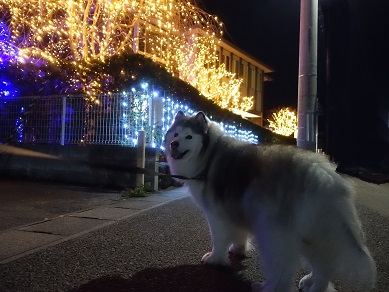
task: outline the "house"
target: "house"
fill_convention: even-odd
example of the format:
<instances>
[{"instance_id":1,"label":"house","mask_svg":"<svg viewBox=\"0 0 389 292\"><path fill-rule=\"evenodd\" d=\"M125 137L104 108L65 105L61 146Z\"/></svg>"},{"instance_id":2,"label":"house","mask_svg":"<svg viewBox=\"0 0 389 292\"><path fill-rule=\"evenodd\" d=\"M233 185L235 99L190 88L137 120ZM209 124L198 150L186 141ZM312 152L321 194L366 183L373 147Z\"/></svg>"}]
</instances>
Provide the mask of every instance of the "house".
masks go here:
<instances>
[{"instance_id":1,"label":"house","mask_svg":"<svg viewBox=\"0 0 389 292\"><path fill-rule=\"evenodd\" d=\"M134 42L132 48L134 52L144 55L163 65L175 76L182 76L178 64L180 63L187 67L195 60L195 55L199 51L190 48L196 41L198 35L209 40L210 55L216 55L218 65L224 64L227 71L235 74L235 77L243 79L239 89L240 97L253 97L253 105L249 111L227 107L236 114L240 115L258 125L262 126L263 112L264 82L272 80L267 74L274 72L271 68L259 60L245 52L235 45L223 38L217 32L208 26L197 22L189 26L177 24L165 17L160 16L140 19L133 28L133 36ZM202 18L207 13L197 8L198 13L202 14L195 19ZM201 64L206 67L210 64L208 59L208 64ZM186 56L182 56L186 50ZM197 86L192 84L195 87L201 91ZM192 73L187 71L187 75ZM185 80L191 84L190 80ZM196 75L192 75L189 79ZM221 81L227 77L223 77Z\"/></svg>"},{"instance_id":2,"label":"house","mask_svg":"<svg viewBox=\"0 0 389 292\"><path fill-rule=\"evenodd\" d=\"M236 110L231 110L234 112L250 120L254 123L262 126L263 111L264 83L272 80L267 74L274 72L270 67L266 65L254 57L245 52L223 38L219 43L218 50L220 63L224 63L227 70L236 74L236 76L243 79L240 89L241 96L254 96L254 107L248 112L244 112Z\"/></svg>"}]
</instances>

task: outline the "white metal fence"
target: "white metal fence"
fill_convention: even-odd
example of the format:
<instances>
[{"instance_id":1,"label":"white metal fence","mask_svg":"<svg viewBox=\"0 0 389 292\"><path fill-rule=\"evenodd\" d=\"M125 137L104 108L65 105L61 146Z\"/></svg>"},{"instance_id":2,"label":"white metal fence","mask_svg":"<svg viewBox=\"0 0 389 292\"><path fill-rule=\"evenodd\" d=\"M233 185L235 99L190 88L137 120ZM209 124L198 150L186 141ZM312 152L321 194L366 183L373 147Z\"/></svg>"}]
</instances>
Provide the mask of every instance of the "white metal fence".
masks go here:
<instances>
[{"instance_id":1,"label":"white metal fence","mask_svg":"<svg viewBox=\"0 0 389 292\"><path fill-rule=\"evenodd\" d=\"M99 144L135 146L137 142L138 130L145 130L147 146L158 147L162 146L163 136L173 119L178 109L191 113L199 109L193 109L179 101L178 99L147 90L147 84L140 90L133 89L128 92L98 95L94 102L87 101L86 97L82 95L64 96L42 96L9 98L0 100L0 141L4 143L8 142L17 143L51 143L64 145L69 144ZM253 143L258 143L258 137L253 133L233 124L221 123L227 134Z\"/></svg>"}]
</instances>

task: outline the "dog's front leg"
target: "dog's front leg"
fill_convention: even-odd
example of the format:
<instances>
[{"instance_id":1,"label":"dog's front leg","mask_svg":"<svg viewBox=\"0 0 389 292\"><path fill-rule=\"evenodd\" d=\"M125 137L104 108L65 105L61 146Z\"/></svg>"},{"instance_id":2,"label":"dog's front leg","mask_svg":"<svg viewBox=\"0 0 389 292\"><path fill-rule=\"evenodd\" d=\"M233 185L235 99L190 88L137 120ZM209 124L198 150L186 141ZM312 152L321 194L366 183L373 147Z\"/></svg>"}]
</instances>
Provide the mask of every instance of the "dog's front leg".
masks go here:
<instances>
[{"instance_id":1,"label":"dog's front leg","mask_svg":"<svg viewBox=\"0 0 389 292\"><path fill-rule=\"evenodd\" d=\"M202 263L214 265L231 265L230 261L228 257L228 251L231 244L232 238L231 229L229 225L227 220L213 214L207 214L207 219L211 235L213 247L211 252L206 253L201 260Z\"/></svg>"}]
</instances>

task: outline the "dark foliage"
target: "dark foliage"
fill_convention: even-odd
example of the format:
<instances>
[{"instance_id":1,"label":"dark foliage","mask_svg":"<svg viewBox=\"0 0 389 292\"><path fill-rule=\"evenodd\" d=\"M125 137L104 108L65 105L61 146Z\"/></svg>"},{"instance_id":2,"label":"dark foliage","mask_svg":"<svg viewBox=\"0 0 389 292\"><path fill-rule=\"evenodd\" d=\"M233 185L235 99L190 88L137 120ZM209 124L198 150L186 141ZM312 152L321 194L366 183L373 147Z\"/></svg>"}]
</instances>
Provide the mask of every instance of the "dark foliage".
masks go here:
<instances>
[{"instance_id":1,"label":"dark foliage","mask_svg":"<svg viewBox=\"0 0 389 292\"><path fill-rule=\"evenodd\" d=\"M70 94L75 94L82 93L85 84L75 84L73 81L75 76L83 76L82 82L89 83L87 82L96 81L102 86L97 89L102 93L107 92L119 92L130 88L143 82L147 82L152 85L154 90L167 93L192 107L203 111L214 119L220 121L231 122L233 121L258 135L260 142L265 143L278 143L295 144L295 140L291 138L277 135L268 130L258 126L236 115L225 109L222 109L210 100L200 94L200 92L192 86L178 78L174 77L162 67L158 64L150 59L138 54L126 53L125 54L113 56L103 62L95 60L83 68L89 68L81 72L71 63L63 63L59 65L48 64L44 62L40 62L40 64L8 64L1 74L12 82L13 86L18 88L18 96Z\"/></svg>"}]
</instances>

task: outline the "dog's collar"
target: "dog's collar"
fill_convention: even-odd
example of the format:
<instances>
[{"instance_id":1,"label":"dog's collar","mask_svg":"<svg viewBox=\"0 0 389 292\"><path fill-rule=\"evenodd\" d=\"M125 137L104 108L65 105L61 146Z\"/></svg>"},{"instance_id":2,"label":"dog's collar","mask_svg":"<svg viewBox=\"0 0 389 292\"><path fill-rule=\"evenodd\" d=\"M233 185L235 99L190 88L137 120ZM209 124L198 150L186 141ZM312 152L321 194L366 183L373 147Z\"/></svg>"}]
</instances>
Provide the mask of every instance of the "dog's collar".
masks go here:
<instances>
[{"instance_id":1,"label":"dog's collar","mask_svg":"<svg viewBox=\"0 0 389 292\"><path fill-rule=\"evenodd\" d=\"M179 175L170 175L171 177L184 180L195 180L204 181L206 180L206 176L204 175L199 175L194 177L190 177Z\"/></svg>"}]
</instances>

